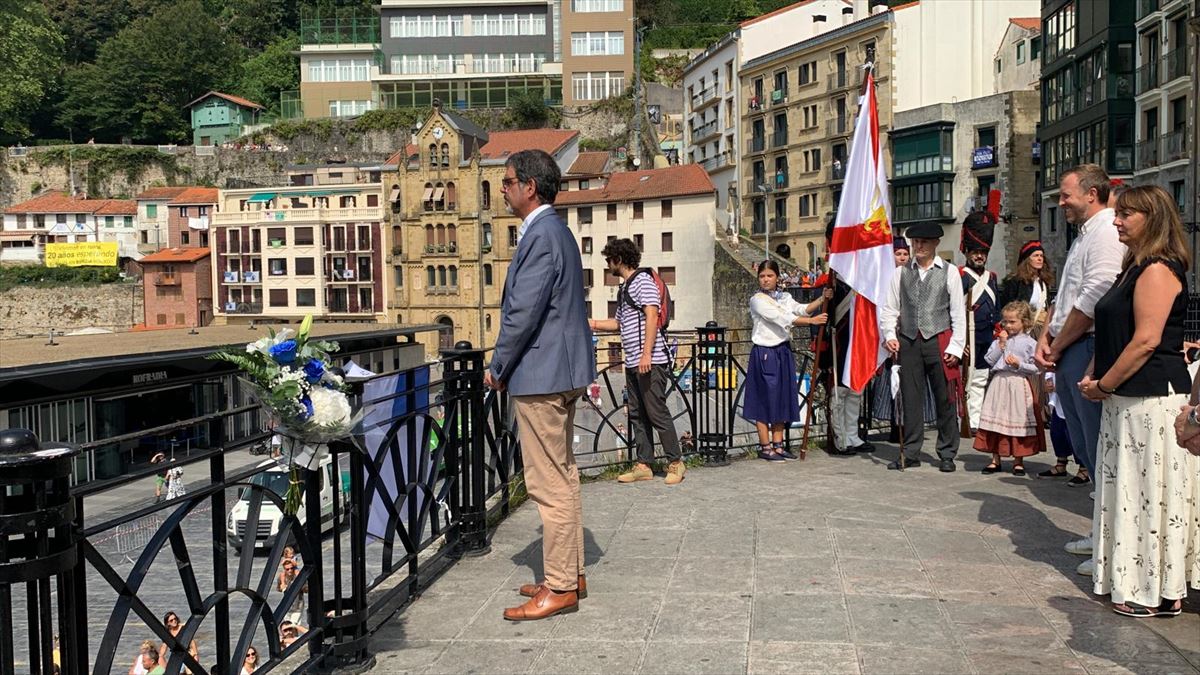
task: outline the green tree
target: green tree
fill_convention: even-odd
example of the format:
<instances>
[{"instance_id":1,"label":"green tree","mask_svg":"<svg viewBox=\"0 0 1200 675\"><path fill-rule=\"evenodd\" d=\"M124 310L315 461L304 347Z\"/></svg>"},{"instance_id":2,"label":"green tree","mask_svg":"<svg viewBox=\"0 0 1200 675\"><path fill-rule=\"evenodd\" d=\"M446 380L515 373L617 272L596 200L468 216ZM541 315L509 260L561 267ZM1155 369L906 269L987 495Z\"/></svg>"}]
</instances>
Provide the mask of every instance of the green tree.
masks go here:
<instances>
[{"instance_id":1,"label":"green tree","mask_svg":"<svg viewBox=\"0 0 1200 675\"><path fill-rule=\"evenodd\" d=\"M37 109L58 75L62 64L63 37L39 0L0 0L0 64L4 64L0 78L0 136L11 138L22 138L28 135L30 118Z\"/></svg>"},{"instance_id":2,"label":"green tree","mask_svg":"<svg viewBox=\"0 0 1200 675\"><path fill-rule=\"evenodd\" d=\"M528 90L512 94L509 98L509 106L506 116L506 125L518 129L533 129L546 127L549 120L550 112L542 98L541 92L534 90Z\"/></svg>"},{"instance_id":3,"label":"green tree","mask_svg":"<svg viewBox=\"0 0 1200 675\"><path fill-rule=\"evenodd\" d=\"M130 21L131 11L128 0L44 0L44 5L64 37L67 63L76 64L92 61L100 45Z\"/></svg>"},{"instance_id":4,"label":"green tree","mask_svg":"<svg viewBox=\"0 0 1200 675\"><path fill-rule=\"evenodd\" d=\"M294 34L275 39L262 51L252 56L241 64L240 76L232 92L265 106L275 114L279 114L280 92L297 89L299 85L299 60L296 54L299 49L299 38Z\"/></svg>"},{"instance_id":5,"label":"green tree","mask_svg":"<svg viewBox=\"0 0 1200 675\"><path fill-rule=\"evenodd\" d=\"M729 8L728 19L730 23L738 23L761 15L762 11L756 0L734 0L730 4Z\"/></svg>"},{"instance_id":6,"label":"green tree","mask_svg":"<svg viewBox=\"0 0 1200 675\"><path fill-rule=\"evenodd\" d=\"M143 141L182 141L189 137L190 123L184 105L228 79L241 57L241 48L227 41L217 22L205 12L200 0L183 0L161 7L153 13L135 21L101 46L95 64L83 64L68 73L65 99L60 107L60 123L84 135L111 141L126 136Z\"/></svg>"}]
</instances>

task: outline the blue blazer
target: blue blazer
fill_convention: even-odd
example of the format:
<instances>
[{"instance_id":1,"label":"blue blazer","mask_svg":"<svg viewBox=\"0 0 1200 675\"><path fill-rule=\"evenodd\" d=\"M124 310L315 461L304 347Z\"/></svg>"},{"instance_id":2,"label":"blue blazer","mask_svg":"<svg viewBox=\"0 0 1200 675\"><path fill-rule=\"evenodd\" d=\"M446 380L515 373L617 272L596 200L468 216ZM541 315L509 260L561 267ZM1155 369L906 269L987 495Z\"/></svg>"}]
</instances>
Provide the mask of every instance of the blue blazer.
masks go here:
<instances>
[{"instance_id":1,"label":"blue blazer","mask_svg":"<svg viewBox=\"0 0 1200 675\"><path fill-rule=\"evenodd\" d=\"M489 370L494 378L504 383L511 394L519 396L558 393L585 387L596 379L595 353L585 305L581 257L574 238L565 224L552 208L542 212L530 224L520 241L506 275L503 293L500 329Z\"/></svg>"}]
</instances>

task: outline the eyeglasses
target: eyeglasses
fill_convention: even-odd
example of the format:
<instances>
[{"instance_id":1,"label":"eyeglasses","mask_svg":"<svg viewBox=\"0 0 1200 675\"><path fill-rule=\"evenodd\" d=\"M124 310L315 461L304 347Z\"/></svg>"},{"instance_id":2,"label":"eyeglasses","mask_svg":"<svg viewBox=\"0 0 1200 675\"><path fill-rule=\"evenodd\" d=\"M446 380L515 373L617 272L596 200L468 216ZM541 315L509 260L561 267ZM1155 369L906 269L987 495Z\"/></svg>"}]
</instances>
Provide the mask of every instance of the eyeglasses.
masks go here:
<instances>
[{"instance_id":1,"label":"eyeglasses","mask_svg":"<svg viewBox=\"0 0 1200 675\"><path fill-rule=\"evenodd\" d=\"M257 654L254 652L248 652L246 656L247 659L257 658Z\"/></svg>"},{"instance_id":2,"label":"eyeglasses","mask_svg":"<svg viewBox=\"0 0 1200 675\"><path fill-rule=\"evenodd\" d=\"M515 184L522 182L519 178L513 177L506 177L501 180L502 187L506 189L510 187Z\"/></svg>"},{"instance_id":3,"label":"eyeglasses","mask_svg":"<svg viewBox=\"0 0 1200 675\"><path fill-rule=\"evenodd\" d=\"M174 617L171 617L166 620L167 625L168 624L177 624L179 623L179 619Z\"/></svg>"}]
</instances>

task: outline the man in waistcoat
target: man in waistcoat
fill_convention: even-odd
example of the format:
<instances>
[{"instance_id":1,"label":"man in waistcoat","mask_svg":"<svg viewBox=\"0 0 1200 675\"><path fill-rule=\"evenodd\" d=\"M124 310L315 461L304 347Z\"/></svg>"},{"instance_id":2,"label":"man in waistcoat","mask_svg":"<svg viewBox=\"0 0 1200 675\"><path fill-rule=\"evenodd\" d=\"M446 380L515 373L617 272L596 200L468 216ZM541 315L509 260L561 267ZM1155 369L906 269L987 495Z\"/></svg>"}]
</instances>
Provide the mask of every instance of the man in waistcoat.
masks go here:
<instances>
[{"instance_id":1,"label":"man in waistcoat","mask_svg":"<svg viewBox=\"0 0 1200 675\"><path fill-rule=\"evenodd\" d=\"M893 275L887 298L880 310L880 327L887 349L899 359L903 416L905 420L923 420L922 404L926 395L926 386L931 387L937 413L937 448L941 472L952 472L959 442L958 421L956 414L958 395L961 386L960 361L965 345L965 307L960 276L955 266L936 256L936 248L943 234L943 228L935 223L920 223L907 228L905 233L912 245L912 260ZM904 456L889 464L889 469L919 467L924 428L919 424L907 424L904 429Z\"/></svg>"},{"instance_id":2,"label":"man in waistcoat","mask_svg":"<svg viewBox=\"0 0 1200 675\"><path fill-rule=\"evenodd\" d=\"M967 396L967 416L972 434L978 427L983 401L990 368L985 358L994 338L995 328L1001 319L996 274L985 269L993 238L994 224L989 213L982 211L974 211L965 218L962 227L961 251L965 254L967 264L960 270L963 293L970 311L967 315L970 329L967 334L968 346L968 359L964 366L964 379Z\"/></svg>"}]
</instances>

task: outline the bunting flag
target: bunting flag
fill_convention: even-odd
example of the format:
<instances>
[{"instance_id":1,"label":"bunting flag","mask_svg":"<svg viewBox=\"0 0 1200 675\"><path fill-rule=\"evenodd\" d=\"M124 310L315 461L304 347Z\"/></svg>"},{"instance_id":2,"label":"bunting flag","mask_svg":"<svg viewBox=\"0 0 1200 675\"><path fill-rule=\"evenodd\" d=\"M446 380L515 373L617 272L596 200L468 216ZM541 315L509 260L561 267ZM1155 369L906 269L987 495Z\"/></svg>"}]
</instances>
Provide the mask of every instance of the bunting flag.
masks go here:
<instances>
[{"instance_id":1,"label":"bunting flag","mask_svg":"<svg viewBox=\"0 0 1200 675\"><path fill-rule=\"evenodd\" d=\"M876 92L873 72L868 70L845 173L844 183L829 249L829 266L857 295L851 307L849 321L849 342L840 382L855 392L861 392L886 357L877 317L877 307L885 301L894 271L893 240L887 178L882 145L880 141Z\"/></svg>"}]
</instances>

